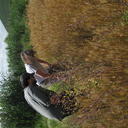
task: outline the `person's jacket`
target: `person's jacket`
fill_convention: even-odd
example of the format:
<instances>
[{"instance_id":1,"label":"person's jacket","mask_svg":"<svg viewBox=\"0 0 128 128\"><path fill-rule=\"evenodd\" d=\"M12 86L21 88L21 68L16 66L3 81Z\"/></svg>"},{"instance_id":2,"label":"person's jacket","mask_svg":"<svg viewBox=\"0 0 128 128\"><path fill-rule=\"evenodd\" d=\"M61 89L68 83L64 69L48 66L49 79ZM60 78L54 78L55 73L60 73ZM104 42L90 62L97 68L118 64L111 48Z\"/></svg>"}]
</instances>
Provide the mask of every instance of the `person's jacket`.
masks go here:
<instances>
[{"instance_id":1,"label":"person's jacket","mask_svg":"<svg viewBox=\"0 0 128 128\"><path fill-rule=\"evenodd\" d=\"M27 86L24 90L24 96L28 104L35 110L42 115L50 119L61 120L63 119L63 114L61 112L61 105L60 107L56 105L51 104L50 99L50 98L53 94L57 94L56 93L50 90L40 87L36 85L31 85Z\"/></svg>"}]
</instances>

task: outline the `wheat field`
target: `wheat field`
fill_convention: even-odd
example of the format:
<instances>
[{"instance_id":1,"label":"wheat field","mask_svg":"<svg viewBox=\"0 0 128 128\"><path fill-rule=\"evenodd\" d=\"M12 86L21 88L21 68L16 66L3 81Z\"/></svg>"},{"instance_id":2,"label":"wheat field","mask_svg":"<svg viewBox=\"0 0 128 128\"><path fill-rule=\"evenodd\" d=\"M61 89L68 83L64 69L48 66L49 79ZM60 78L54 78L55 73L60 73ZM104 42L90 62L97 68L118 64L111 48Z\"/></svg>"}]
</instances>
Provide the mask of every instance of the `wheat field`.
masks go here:
<instances>
[{"instance_id":1,"label":"wheat field","mask_svg":"<svg viewBox=\"0 0 128 128\"><path fill-rule=\"evenodd\" d=\"M128 124L128 104L127 100L128 96L128 52L128 21L127 17L128 13L127 1L119 0L63 0L30 0L28 5L27 10L28 23L30 31L30 43L33 47L33 49L37 52L37 56L52 63L62 62L68 62L70 66L74 68L74 72L71 78L68 82L69 86L74 87L77 91L82 90L86 95L78 97L79 103L80 101L81 108L78 112L64 120L65 122L69 122L70 128L74 128L78 126L81 128L126 128Z\"/></svg>"}]
</instances>

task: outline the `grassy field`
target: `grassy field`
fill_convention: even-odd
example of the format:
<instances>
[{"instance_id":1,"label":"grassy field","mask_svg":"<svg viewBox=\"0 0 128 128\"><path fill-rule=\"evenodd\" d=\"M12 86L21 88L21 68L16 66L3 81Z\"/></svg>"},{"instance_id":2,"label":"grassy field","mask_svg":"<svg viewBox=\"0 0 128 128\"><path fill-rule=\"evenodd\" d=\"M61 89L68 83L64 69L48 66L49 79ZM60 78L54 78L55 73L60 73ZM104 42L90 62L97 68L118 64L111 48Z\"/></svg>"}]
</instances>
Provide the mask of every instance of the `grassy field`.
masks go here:
<instances>
[{"instance_id":1,"label":"grassy field","mask_svg":"<svg viewBox=\"0 0 128 128\"><path fill-rule=\"evenodd\" d=\"M61 62L68 62L68 66L73 68L75 72L67 83L71 87L75 88L78 92L81 88L86 95L77 98L80 103L81 109L76 113L72 116L68 117L61 123L48 120L48 124L49 128L115 128L126 128L128 124L128 103L127 101L128 93L127 81L128 71L127 67L128 61L128 23L128 14L127 12L128 8L125 2L127 1L93 0L62 0L33 0L29 2L27 11L28 21L29 27L31 32L30 35L30 42L35 50L37 51L37 56L46 60L52 63Z\"/></svg>"},{"instance_id":2,"label":"grassy field","mask_svg":"<svg viewBox=\"0 0 128 128\"><path fill-rule=\"evenodd\" d=\"M8 24L9 12L9 8L10 2L9 4L10 0L0 0L0 19L1 19L3 23L7 30L8 28Z\"/></svg>"}]
</instances>

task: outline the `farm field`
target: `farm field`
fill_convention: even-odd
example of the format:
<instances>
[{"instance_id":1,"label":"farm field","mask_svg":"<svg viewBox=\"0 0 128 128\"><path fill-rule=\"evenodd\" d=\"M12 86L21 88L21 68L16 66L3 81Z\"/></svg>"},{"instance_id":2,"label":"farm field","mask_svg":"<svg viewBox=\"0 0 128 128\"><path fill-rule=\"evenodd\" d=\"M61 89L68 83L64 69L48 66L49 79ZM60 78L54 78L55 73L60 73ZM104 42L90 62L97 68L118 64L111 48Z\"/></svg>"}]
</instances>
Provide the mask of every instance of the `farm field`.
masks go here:
<instances>
[{"instance_id":1,"label":"farm field","mask_svg":"<svg viewBox=\"0 0 128 128\"><path fill-rule=\"evenodd\" d=\"M80 0L62 0L64 1L58 0L33 0L29 2L27 10L28 22L29 27L30 31L30 43L37 52L37 56L48 61L52 63L61 62L68 62L69 66L70 67L77 71L72 75L71 79L67 82L70 87L78 90L83 90L86 95L82 97L78 97L78 101L80 102L81 108L78 112L71 116L67 118L61 123L49 121L48 122L55 125L54 128L126 128L128 124L128 104L127 100L128 94L128 39L128 9L126 1L94 0L86 1Z\"/></svg>"}]
</instances>

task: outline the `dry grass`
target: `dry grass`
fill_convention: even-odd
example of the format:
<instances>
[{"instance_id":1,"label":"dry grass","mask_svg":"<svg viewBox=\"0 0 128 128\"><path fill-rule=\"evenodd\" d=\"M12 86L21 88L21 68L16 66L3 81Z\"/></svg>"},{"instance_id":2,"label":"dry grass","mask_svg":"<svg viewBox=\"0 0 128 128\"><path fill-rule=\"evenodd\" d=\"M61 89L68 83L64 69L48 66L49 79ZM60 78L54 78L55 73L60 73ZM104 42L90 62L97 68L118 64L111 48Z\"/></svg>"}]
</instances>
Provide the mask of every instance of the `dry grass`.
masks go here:
<instances>
[{"instance_id":1,"label":"dry grass","mask_svg":"<svg viewBox=\"0 0 128 128\"><path fill-rule=\"evenodd\" d=\"M122 17L127 8L122 0L114 1L116 0L62 0L30 0L27 13L28 17L28 22L31 33L31 43L37 52L37 56L46 60L52 63L64 61L68 61L72 65L74 69L77 67L76 73L71 77L73 78L69 81L69 84L77 89L85 89L86 96L80 97L78 98L81 103L82 107L78 113L68 119L77 125L77 124L82 128L126 128L128 120L128 102L127 104L128 90L127 85L128 81L127 77L128 75L128 36L128 25L123 22Z\"/></svg>"}]
</instances>

